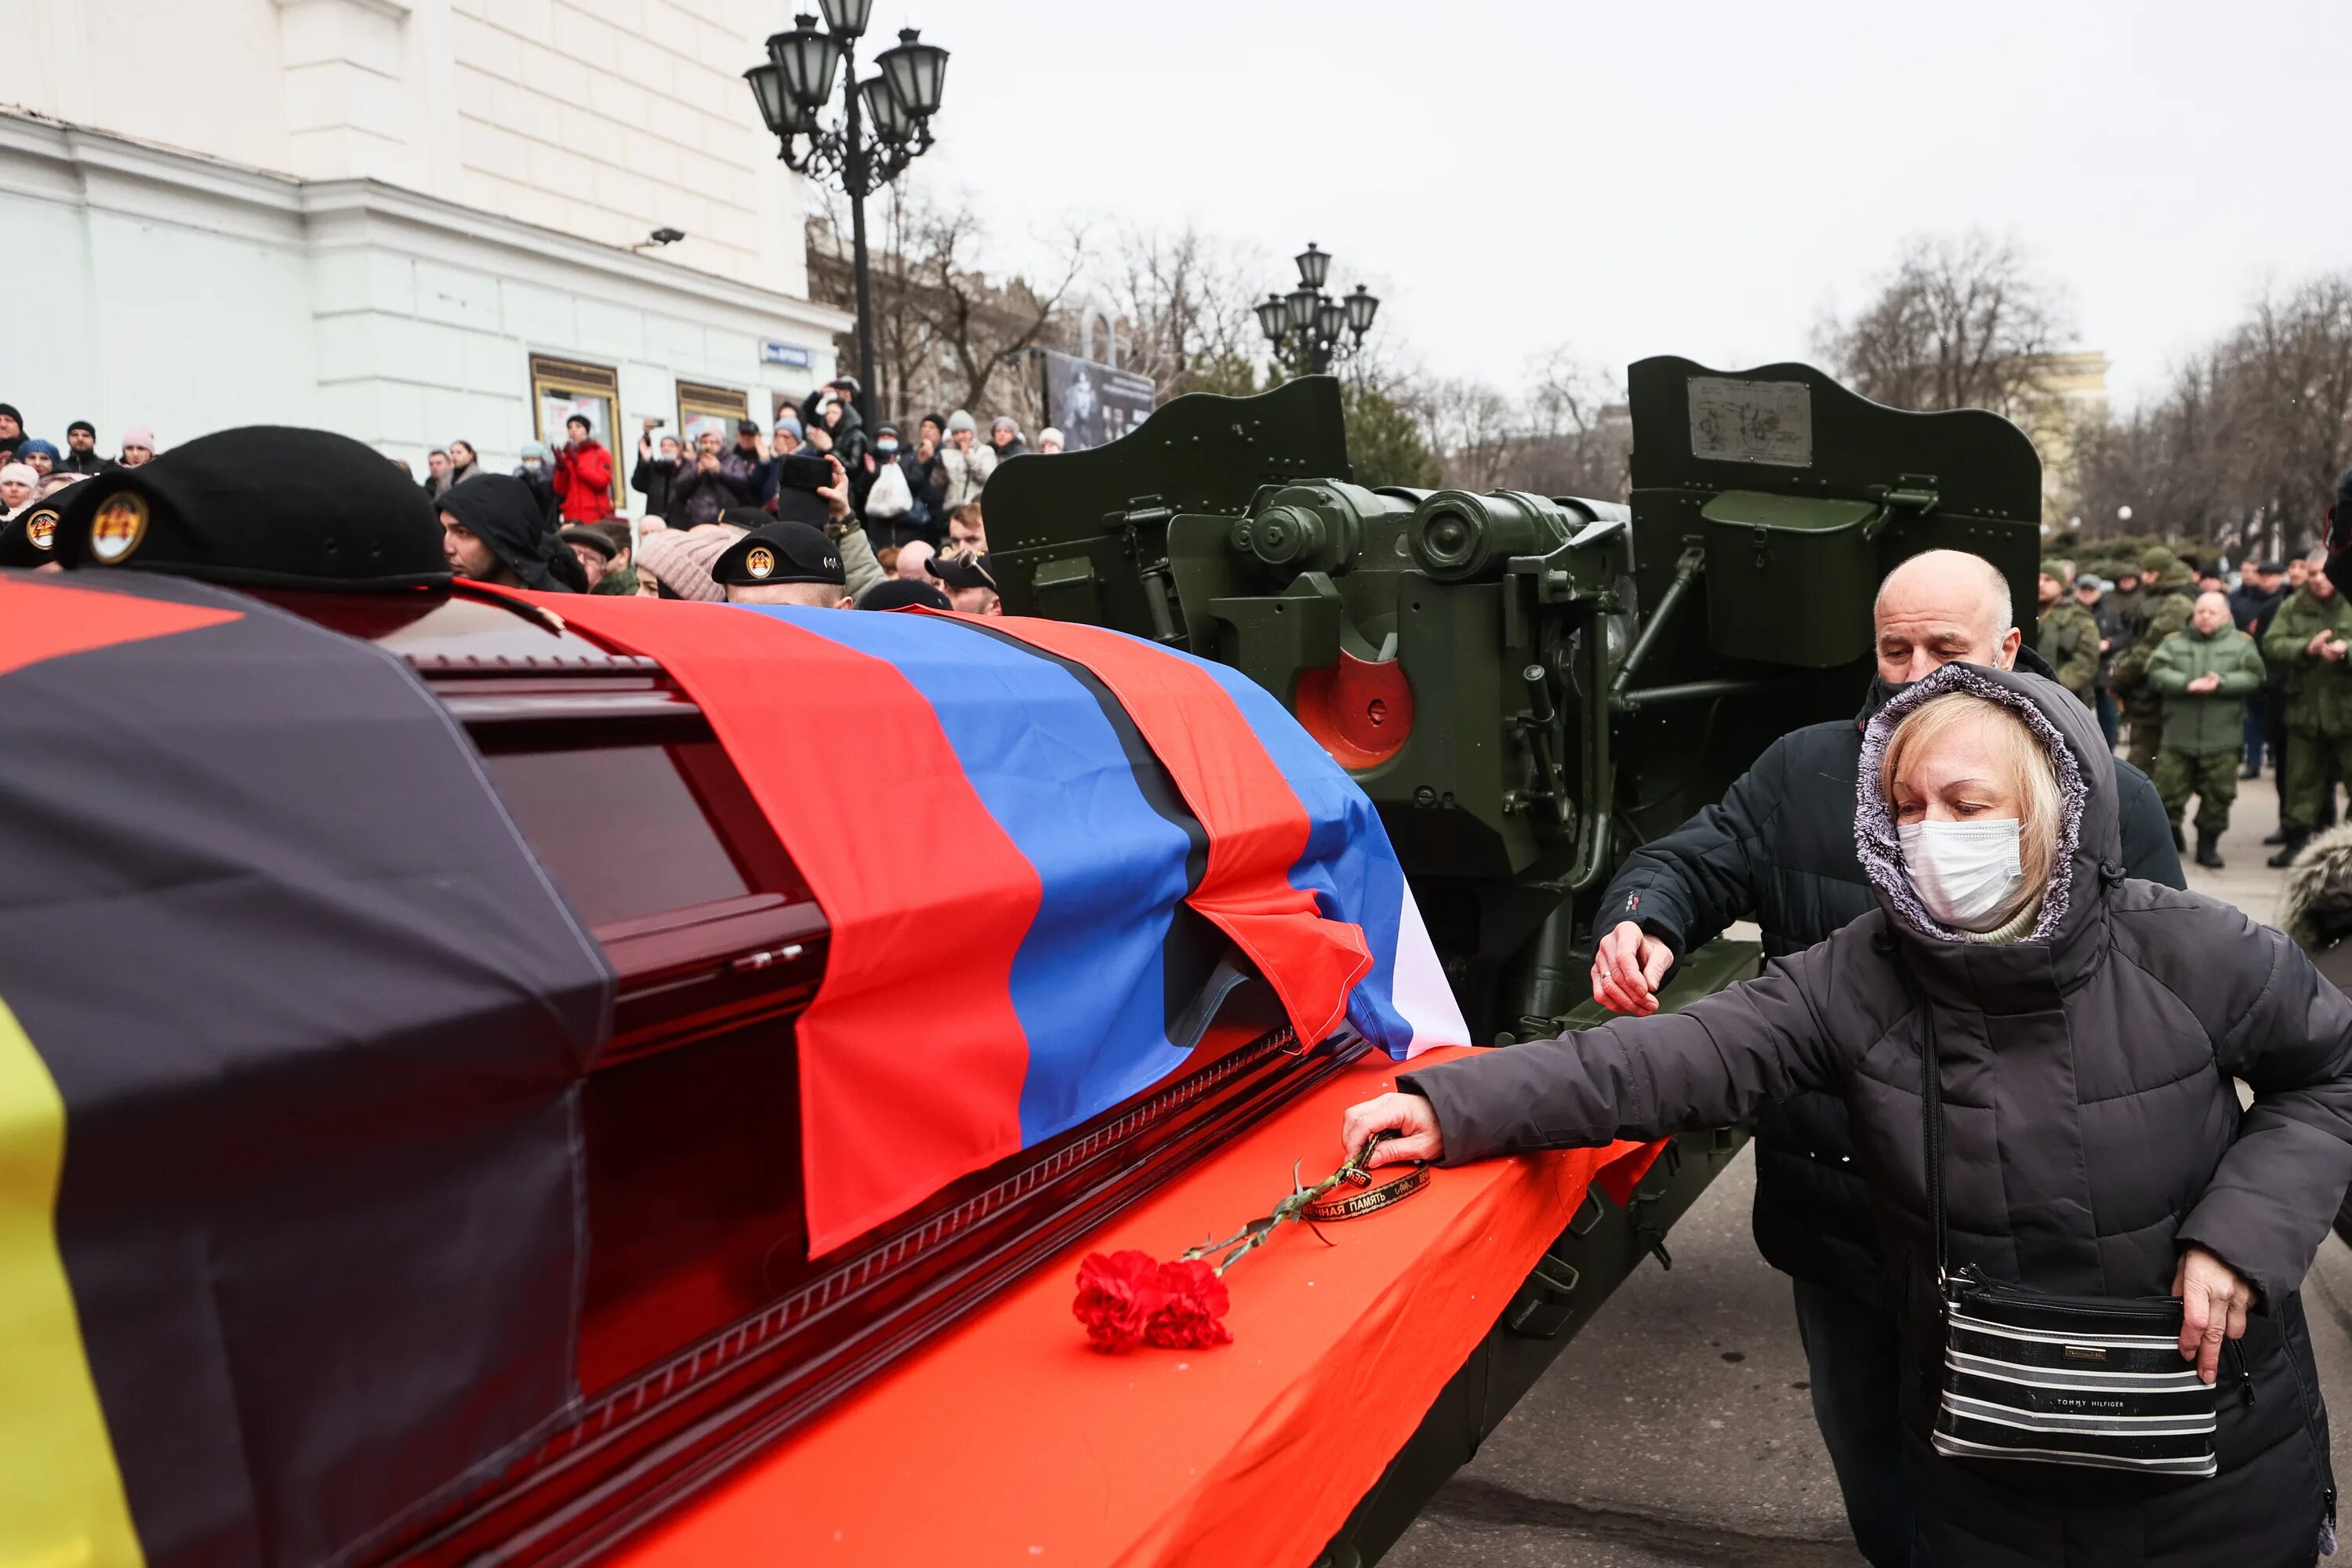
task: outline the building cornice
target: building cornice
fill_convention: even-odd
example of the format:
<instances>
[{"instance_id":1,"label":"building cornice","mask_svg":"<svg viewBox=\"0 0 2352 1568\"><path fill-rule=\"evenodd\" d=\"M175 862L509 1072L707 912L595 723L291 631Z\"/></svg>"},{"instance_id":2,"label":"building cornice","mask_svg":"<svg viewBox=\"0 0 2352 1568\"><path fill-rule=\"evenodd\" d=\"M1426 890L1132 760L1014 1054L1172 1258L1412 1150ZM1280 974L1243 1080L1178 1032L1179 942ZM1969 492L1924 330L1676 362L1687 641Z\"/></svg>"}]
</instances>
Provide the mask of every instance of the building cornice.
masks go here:
<instances>
[{"instance_id":1,"label":"building cornice","mask_svg":"<svg viewBox=\"0 0 2352 1568\"><path fill-rule=\"evenodd\" d=\"M587 240L371 178L305 181L10 110L0 110L0 193L115 212L134 218L260 237L295 238L323 249L392 237L388 230L429 251L437 240L460 242L465 255L449 258L478 267L484 244L542 268L550 263L598 275L629 290L720 306L762 320L784 319L823 333L851 331L855 317L833 307Z\"/></svg>"}]
</instances>

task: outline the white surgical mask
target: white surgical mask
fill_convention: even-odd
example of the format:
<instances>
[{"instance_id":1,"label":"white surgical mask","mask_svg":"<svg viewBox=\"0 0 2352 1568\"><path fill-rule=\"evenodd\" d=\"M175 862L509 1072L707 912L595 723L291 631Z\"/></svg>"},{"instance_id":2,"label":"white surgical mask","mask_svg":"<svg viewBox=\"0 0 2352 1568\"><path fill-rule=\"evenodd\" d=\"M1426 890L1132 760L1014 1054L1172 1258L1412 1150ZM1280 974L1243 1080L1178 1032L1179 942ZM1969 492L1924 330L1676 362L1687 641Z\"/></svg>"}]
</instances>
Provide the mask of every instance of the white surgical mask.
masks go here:
<instances>
[{"instance_id":1,"label":"white surgical mask","mask_svg":"<svg viewBox=\"0 0 2352 1568\"><path fill-rule=\"evenodd\" d=\"M2014 818L1991 821L1924 821L1897 827L1904 860L1915 889L1929 913L1948 927L1974 932L1993 929L2024 882L2020 855L2020 821Z\"/></svg>"}]
</instances>

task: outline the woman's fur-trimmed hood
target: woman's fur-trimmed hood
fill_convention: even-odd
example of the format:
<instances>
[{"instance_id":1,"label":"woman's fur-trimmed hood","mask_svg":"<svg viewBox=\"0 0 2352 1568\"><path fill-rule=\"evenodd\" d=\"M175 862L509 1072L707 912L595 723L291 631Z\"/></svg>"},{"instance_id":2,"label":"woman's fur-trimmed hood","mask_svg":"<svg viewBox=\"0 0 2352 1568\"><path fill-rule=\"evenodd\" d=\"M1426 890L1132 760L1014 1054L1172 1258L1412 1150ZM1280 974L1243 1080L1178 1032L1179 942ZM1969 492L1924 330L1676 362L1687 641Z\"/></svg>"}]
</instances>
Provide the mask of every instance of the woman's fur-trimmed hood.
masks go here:
<instances>
[{"instance_id":1,"label":"woman's fur-trimmed hood","mask_svg":"<svg viewBox=\"0 0 2352 1568\"><path fill-rule=\"evenodd\" d=\"M1937 696L1959 690L1999 704L2018 716L2049 752L2056 771L2062 813L2050 886L2027 941L2057 942L2086 922L2099 899L2103 866L2120 875L2120 830L2113 758L2086 708L2062 686L2042 676L1954 662L1941 667L1890 699L1865 726L1856 780L1856 847L1862 865L1883 900L1904 926L1930 940L1962 943L1967 936L1936 921L1921 903L1906 869L1892 807L1879 789L1879 773L1886 748L1901 719Z\"/></svg>"}]
</instances>

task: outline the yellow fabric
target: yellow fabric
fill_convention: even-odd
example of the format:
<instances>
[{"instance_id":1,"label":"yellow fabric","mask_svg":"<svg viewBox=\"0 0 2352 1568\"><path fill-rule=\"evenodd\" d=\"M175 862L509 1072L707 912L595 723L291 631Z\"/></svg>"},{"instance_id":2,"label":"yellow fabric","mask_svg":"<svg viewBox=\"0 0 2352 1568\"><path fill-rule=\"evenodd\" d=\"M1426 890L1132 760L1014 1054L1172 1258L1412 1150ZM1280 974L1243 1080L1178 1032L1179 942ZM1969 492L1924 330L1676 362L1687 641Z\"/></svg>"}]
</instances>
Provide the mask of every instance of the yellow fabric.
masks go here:
<instances>
[{"instance_id":1,"label":"yellow fabric","mask_svg":"<svg viewBox=\"0 0 2352 1568\"><path fill-rule=\"evenodd\" d=\"M143 1559L81 1339L71 1290L55 1239L55 1204L64 1152L66 1107L47 1068L12 1013L0 1003L0 1568L142 1568Z\"/></svg>"}]
</instances>

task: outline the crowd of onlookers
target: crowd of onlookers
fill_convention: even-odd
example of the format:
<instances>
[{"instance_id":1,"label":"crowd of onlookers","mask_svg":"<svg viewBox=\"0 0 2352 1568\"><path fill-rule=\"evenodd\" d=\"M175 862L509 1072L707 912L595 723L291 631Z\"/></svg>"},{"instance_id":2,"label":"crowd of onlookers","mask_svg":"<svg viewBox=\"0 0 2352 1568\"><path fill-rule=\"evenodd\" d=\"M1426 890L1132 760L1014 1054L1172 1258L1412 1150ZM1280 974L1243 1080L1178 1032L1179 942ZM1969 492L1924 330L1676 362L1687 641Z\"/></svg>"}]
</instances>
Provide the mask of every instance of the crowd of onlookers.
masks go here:
<instances>
[{"instance_id":1,"label":"crowd of onlookers","mask_svg":"<svg viewBox=\"0 0 2352 1568\"><path fill-rule=\"evenodd\" d=\"M152 459L155 452L155 433L144 426L128 426L121 432L115 457L100 454L96 426L88 420L75 419L67 427L62 449L54 442L27 435L21 412L13 405L0 402L0 521L7 521L81 479L119 468L136 468Z\"/></svg>"},{"instance_id":2,"label":"crowd of onlookers","mask_svg":"<svg viewBox=\"0 0 2352 1568\"><path fill-rule=\"evenodd\" d=\"M892 422L866 428L855 378L842 377L823 385L766 428L748 418L736 422L730 440L722 428L705 426L689 437L644 420L626 472L627 492L637 499L635 524L613 498L621 461L583 414L571 416L560 444L529 443L510 476L527 489L558 541L572 552L588 592L713 600L730 596L713 570L745 533L770 523L800 523L833 538L854 589L868 560L881 579L918 584L956 607L993 614L997 598L987 569L982 494L1000 462L1031 450L1015 419L997 417L985 441L969 412L922 415L908 432ZM479 453L465 441L433 450L422 485L436 504L481 473ZM1034 448L1043 454L1062 450L1061 433L1047 427ZM559 562L546 571L556 588L576 585ZM491 571L527 579L534 575L502 561Z\"/></svg>"},{"instance_id":3,"label":"crowd of onlookers","mask_svg":"<svg viewBox=\"0 0 2352 1568\"><path fill-rule=\"evenodd\" d=\"M2067 688L2095 710L2107 739L2155 782L2180 848L2190 847L2182 827L2188 801L2196 798L2195 859L2210 869L2221 867L2218 847L2241 781L2258 778L2266 760L2279 781L2280 821L2264 843L2277 848L2268 864L2287 867L2313 834L2336 821L2335 787L2352 776L2352 607L2322 569L2326 556L2244 563L2232 573L2222 561L2155 546L2121 559L2043 562L2036 650Z\"/></svg>"},{"instance_id":4,"label":"crowd of onlookers","mask_svg":"<svg viewBox=\"0 0 2352 1568\"><path fill-rule=\"evenodd\" d=\"M445 529L445 552L458 574L545 590L717 600L733 596L774 601L776 589L845 587L863 605L882 582L896 584L878 599L993 613L998 603L988 564L982 496L999 464L1032 449L1014 418L996 417L982 440L978 421L963 409L866 429L854 377L828 382L766 428L747 418L737 422L730 443L722 428L706 424L689 439L646 419L626 468L583 413L569 417L560 441L525 443L518 466L503 475L486 469L478 448L462 438L430 451L420 484ZM99 454L95 426L78 419L67 428L65 448L26 435L17 409L0 403L0 521L13 517L80 478L151 460L156 449L152 429L125 428L112 458ZM714 573L730 547L755 530L795 523L825 539L843 573L841 584L745 583L738 595ZM821 553L788 529L793 552L767 552L771 577L794 569L779 562ZM1061 451L1060 432L1042 430L1034 451Z\"/></svg>"}]
</instances>

